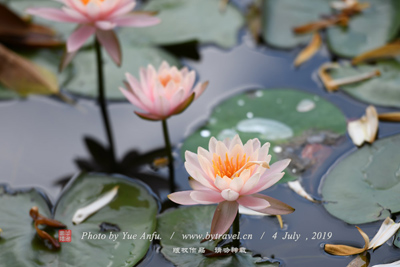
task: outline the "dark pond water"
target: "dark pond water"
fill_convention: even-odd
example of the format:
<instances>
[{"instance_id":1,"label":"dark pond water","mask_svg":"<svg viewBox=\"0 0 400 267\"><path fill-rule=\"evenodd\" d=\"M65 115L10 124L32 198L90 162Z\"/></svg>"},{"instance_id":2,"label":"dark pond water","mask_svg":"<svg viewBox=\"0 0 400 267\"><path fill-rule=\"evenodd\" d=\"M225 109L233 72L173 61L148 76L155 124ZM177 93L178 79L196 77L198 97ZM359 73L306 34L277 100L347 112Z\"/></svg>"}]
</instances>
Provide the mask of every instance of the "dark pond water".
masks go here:
<instances>
[{"instance_id":1,"label":"dark pond water","mask_svg":"<svg viewBox=\"0 0 400 267\"><path fill-rule=\"evenodd\" d=\"M19 187L37 186L45 190L54 201L61 190L63 182L81 169L101 170L86 163L93 160L86 146L85 137L107 144L98 107L94 101L86 99L79 99L77 107L70 106L51 98L33 96L24 100L2 101L0 107L1 136L0 141L0 164L1 176L0 181ZM326 48L319 52L311 61L296 69L292 65L293 60L298 51L278 51L263 46L257 47L246 32L241 32L238 46L228 51L211 46L205 46L200 49L201 60L197 61L185 60L184 63L197 71L201 79L211 81L210 85L206 92L184 113L169 120L169 127L177 158L176 166L178 191L188 189L187 174L179 157L179 143L199 126L206 121L214 106L230 96L246 90L268 88L292 88L316 94L330 101L339 107L347 118L357 118L364 113L366 105L356 101L341 92L329 94L324 90L316 77L315 71L324 62L330 60L330 55ZM281 230L275 217L252 218L245 216L241 216L241 232L254 234L252 241L243 241L243 245L257 254L280 260L284 266L297 267L319 266L330 267L345 266L355 257L337 257L326 254L323 250L323 243L342 243L363 247L362 240L356 228L341 221L328 214L321 204L314 204L300 197L285 185L277 185L267 191L267 194L280 199L296 208L296 212L283 217L285 228ZM133 114L134 106L124 102L116 102L109 105L118 158L122 159L129 152L132 159L132 166L142 158L132 156L145 154L163 148L161 123L141 120ZM305 188L315 198L320 199L318 188L322 177L339 157L356 149L347 136L345 142L336 147L330 158L318 169L304 174L301 180ZM163 169L157 172L145 166L130 169L129 174L148 183L164 202L168 193L167 170ZM371 254L371 265L399 260L399 251L392 247L389 243ZM154 244L146 257L138 266L173 266L159 252L159 246ZM391 123L380 123L379 138L400 133L400 125ZM371 237L376 233L380 223L362 224L362 229ZM312 240L313 232L332 232L331 240ZM299 241L281 239L285 232L302 234ZM278 231L278 237L275 241L271 236ZM391 109L379 109L379 111L387 111ZM260 240L263 231L266 235Z\"/></svg>"}]
</instances>

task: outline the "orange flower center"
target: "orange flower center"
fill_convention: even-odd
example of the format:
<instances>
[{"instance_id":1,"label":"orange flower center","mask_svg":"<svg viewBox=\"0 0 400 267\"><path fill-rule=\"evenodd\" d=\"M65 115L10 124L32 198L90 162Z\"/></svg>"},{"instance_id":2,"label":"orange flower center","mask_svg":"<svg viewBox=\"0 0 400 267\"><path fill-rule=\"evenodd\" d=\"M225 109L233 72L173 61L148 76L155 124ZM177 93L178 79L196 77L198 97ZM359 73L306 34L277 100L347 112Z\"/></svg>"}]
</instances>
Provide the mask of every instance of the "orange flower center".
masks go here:
<instances>
[{"instance_id":1,"label":"orange flower center","mask_svg":"<svg viewBox=\"0 0 400 267\"><path fill-rule=\"evenodd\" d=\"M86 5L92 0L81 0L81 2L85 5ZM96 1L101 1L102 2L106 0L98 0Z\"/></svg>"},{"instance_id":2,"label":"orange flower center","mask_svg":"<svg viewBox=\"0 0 400 267\"><path fill-rule=\"evenodd\" d=\"M180 75L172 75L169 73L165 73L167 74L162 74L158 76L160 83L164 86L162 87L166 87L168 83L172 80L173 81L177 84L178 84L182 81L181 80L179 76Z\"/></svg>"},{"instance_id":3,"label":"orange flower center","mask_svg":"<svg viewBox=\"0 0 400 267\"><path fill-rule=\"evenodd\" d=\"M249 160L251 159L246 157L245 153L241 159L237 154L236 158L232 157L229 160L228 153L226 153L224 162L221 158L222 157L214 155L213 165L215 176L215 178L218 174L218 176L222 177L226 176L232 179L240 176L241 172L247 168L244 168L243 168ZM242 167L243 170L239 171Z\"/></svg>"}]
</instances>

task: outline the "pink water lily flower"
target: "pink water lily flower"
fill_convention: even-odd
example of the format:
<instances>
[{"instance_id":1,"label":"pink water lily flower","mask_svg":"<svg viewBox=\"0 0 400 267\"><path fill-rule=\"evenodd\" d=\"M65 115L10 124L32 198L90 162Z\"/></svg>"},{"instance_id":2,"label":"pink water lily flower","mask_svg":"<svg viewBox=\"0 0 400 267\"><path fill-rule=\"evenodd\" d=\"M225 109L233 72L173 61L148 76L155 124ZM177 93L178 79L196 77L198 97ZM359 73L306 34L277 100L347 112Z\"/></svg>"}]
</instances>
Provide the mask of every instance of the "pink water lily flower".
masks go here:
<instances>
[{"instance_id":1,"label":"pink water lily flower","mask_svg":"<svg viewBox=\"0 0 400 267\"><path fill-rule=\"evenodd\" d=\"M259 140L255 138L250 140L244 145L237 134L232 140L226 139L223 141L217 141L213 136L209 142L209 150L198 147L197 154L187 151L185 154L185 167L192 178L190 184L193 190L173 193L167 197L178 204L186 205L207 204L220 203L217 207L212 221L210 234L215 234L220 235L225 233L229 228L236 217L239 204L255 211L267 214L279 215L292 213L294 209L288 205L274 198L257 193L270 187L279 181L284 175L283 171L290 162L290 158L276 162L270 166L271 155L267 154L271 144L267 143L261 147Z\"/></svg>"},{"instance_id":2,"label":"pink water lily flower","mask_svg":"<svg viewBox=\"0 0 400 267\"><path fill-rule=\"evenodd\" d=\"M131 103L147 113L134 111L137 115L144 119L151 120L164 120L171 116L182 112L196 99L201 95L208 85L208 82L198 83L195 87L196 72L190 71L185 67L179 70L174 66L170 67L168 63L164 61L159 68L158 71L150 64L147 69L141 68L140 73L140 82L129 73L126 74L127 82L126 84L127 90L120 88L121 91Z\"/></svg>"},{"instance_id":3,"label":"pink water lily flower","mask_svg":"<svg viewBox=\"0 0 400 267\"><path fill-rule=\"evenodd\" d=\"M55 0L65 5L61 9L53 8L28 8L27 13L54 21L72 23L76 23L80 26L72 33L67 42L67 53L73 53L80 49L91 35L95 34L99 41L117 65L121 65L121 54L119 42L113 30L116 27L145 27L154 25L160 23L159 19L144 13L136 14L131 12L134 8L136 4L136 0Z\"/></svg>"}]
</instances>

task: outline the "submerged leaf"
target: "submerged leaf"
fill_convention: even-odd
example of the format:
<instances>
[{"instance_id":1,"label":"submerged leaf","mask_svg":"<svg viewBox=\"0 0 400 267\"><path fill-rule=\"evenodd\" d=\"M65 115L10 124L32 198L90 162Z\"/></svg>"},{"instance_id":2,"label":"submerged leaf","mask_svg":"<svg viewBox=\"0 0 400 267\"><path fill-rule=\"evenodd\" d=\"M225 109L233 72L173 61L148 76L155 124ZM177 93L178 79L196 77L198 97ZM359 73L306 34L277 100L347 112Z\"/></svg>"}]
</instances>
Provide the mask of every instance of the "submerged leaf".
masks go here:
<instances>
[{"instance_id":1,"label":"submerged leaf","mask_svg":"<svg viewBox=\"0 0 400 267\"><path fill-rule=\"evenodd\" d=\"M53 94L60 95L57 78L52 72L23 58L0 44L0 60L2 63L0 66L0 82L4 84L8 88L17 91L20 95L25 96L29 94L43 94L48 95Z\"/></svg>"},{"instance_id":2,"label":"submerged leaf","mask_svg":"<svg viewBox=\"0 0 400 267\"><path fill-rule=\"evenodd\" d=\"M379 59L391 58L395 58L400 55L400 40L397 40L397 41L387 44L383 46L364 53L360 55L359 55L352 60L352 64L358 64L362 62Z\"/></svg>"},{"instance_id":3,"label":"submerged leaf","mask_svg":"<svg viewBox=\"0 0 400 267\"><path fill-rule=\"evenodd\" d=\"M368 252L364 253L359 255L346 266L348 267L368 267L370 262L370 256Z\"/></svg>"},{"instance_id":4,"label":"submerged leaf","mask_svg":"<svg viewBox=\"0 0 400 267\"><path fill-rule=\"evenodd\" d=\"M345 85L351 84L370 79L374 77L382 75L378 69L371 71L363 73L358 74L358 75L334 79L331 76L328 72L333 69L337 69L340 68L340 65L336 63L332 63L328 62L329 63L325 63L319 68L318 73L320 78L324 85L326 89L330 92L338 90L340 86Z\"/></svg>"},{"instance_id":5,"label":"submerged leaf","mask_svg":"<svg viewBox=\"0 0 400 267\"><path fill-rule=\"evenodd\" d=\"M360 228L356 226L356 227L360 233L363 238L365 243L364 248L358 248L350 246L344 245L337 245L327 244L324 246L324 250L328 253L334 255L342 256L346 256L358 254L362 253L368 249L369 245L369 238Z\"/></svg>"},{"instance_id":6,"label":"submerged leaf","mask_svg":"<svg viewBox=\"0 0 400 267\"><path fill-rule=\"evenodd\" d=\"M378 129L378 115L376 110L374 106L369 106L366 110L366 114L358 120L352 121L348 123L347 129L350 136L352 140L355 145L360 146L365 142L373 143L375 141Z\"/></svg>"},{"instance_id":7,"label":"submerged leaf","mask_svg":"<svg viewBox=\"0 0 400 267\"><path fill-rule=\"evenodd\" d=\"M307 61L315 55L315 54L320 48L322 44L322 40L321 37L318 32L315 32L311 41L308 46L303 49L296 58L294 64L296 66L298 66L302 64Z\"/></svg>"}]
</instances>

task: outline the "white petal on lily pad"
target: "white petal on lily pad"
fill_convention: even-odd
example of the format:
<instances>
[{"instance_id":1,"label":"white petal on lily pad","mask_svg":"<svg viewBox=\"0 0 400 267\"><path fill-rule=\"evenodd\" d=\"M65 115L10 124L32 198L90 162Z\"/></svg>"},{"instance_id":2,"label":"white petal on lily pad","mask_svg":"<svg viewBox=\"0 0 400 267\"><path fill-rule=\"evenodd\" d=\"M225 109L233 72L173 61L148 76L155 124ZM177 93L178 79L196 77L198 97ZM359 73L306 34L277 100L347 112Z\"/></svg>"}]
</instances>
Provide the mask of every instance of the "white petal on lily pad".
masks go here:
<instances>
[{"instance_id":1,"label":"white petal on lily pad","mask_svg":"<svg viewBox=\"0 0 400 267\"><path fill-rule=\"evenodd\" d=\"M310 111L314 109L316 105L315 106L315 102L309 99L304 99L300 101L296 108L297 111L302 113Z\"/></svg>"},{"instance_id":2,"label":"white petal on lily pad","mask_svg":"<svg viewBox=\"0 0 400 267\"><path fill-rule=\"evenodd\" d=\"M347 129L350 136L352 140L355 145L360 146L365 142L369 142L370 143L374 142L377 134L378 128L378 115L376 110L374 106L369 106L366 110L366 115L359 119L348 123Z\"/></svg>"},{"instance_id":3,"label":"white petal on lily pad","mask_svg":"<svg viewBox=\"0 0 400 267\"><path fill-rule=\"evenodd\" d=\"M370 242L369 247L369 249L375 249L383 244L389 239L397 232L400 227L400 223L396 223L389 217L387 217L382 224L380 228L374 237Z\"/></svg>"},{"instance_id":4,"label":"white petal on lily pad","mask_svg":"<svg viewBox=\"0 0 400 267\"><path fill-rule=\"evenodd\" d=\"M90 216L111 202L117 194L118 192L119 186L115 186L114 188L101 196L96 200L90 204L85 207L78 209L73 216L72 221L75 224L80 224Z\"/></svg>"},{"instance_id":5,"label":"white petal on lily pad","mask_svg":"<svg viewBox=\"0 0 400 267\"><path fill-rule=\"evenodd\" d=\"M382 264L371 266L374 267L400 267L400 260L398 261L386 264Z\"/></svg>"},{"instance_id":6,"label":"white petal on lily pad","mask_svg":"<svg viewBox=\"0 0 400 267\"><path fill-rule=\"evenodd\" d=\"M317 202L314 198L307 193L298 180L294 181L292 181L287 183L290 188L299 195L308 200L315 203L316 202Z\"/></svg>"},{"instance_id":7,"label":"white petal on lily pad","mask_svg":"<svg viewBox=\"0 0 400 267\"><path fill-rule=\"evenodd\" d=\"M268 214L258 212L250 209L243 206L239 205L239 213L241 214L255 216L273 216Z\"/></svg>"}]
</instances>

